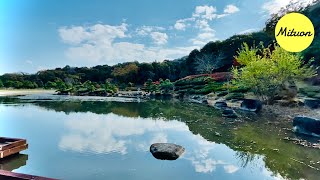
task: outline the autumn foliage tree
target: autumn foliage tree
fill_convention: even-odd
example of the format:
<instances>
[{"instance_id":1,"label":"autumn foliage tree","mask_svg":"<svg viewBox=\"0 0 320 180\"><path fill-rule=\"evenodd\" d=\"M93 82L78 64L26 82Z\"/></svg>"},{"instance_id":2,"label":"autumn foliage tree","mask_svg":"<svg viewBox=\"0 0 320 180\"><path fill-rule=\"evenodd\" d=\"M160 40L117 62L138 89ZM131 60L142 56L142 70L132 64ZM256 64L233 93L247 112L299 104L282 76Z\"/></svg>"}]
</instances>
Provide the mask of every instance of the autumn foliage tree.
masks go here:
<instances>
[{"instance_id":1,"label":"autumn foliage tree","mask_svg":"<svg viewBox=\"0 0 320 180\"><path fill-rule=\"evenodd\" d=\"M134 79L135 79L138 72L138 66L134 63L127 63L123 66L121 66L115 67L111 74L112 75L121 81L135 82Z\"/></svg>"}]
</instances>

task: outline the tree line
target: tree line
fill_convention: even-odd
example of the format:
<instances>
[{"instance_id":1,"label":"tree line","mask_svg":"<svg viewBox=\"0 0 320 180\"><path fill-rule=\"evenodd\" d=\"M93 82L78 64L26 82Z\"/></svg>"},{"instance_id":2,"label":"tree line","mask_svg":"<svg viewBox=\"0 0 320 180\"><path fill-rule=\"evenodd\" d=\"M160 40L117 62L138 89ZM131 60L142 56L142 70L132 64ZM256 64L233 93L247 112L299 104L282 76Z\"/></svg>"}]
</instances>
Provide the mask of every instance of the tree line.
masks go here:
<instances>
[{"instance_id":1,"label":"tree line","mask_svg":"<svg viewBox=\"0 0 320 180\"><path fill-rule=\"evenodd\" d=\"M161 62L141 63L137 61L122 63L113 66L105 65L100 65L92 67L74 67L66 66L62 68L58 68L40 71L34 74L18 73L11 73L0 75L0 87L25 88L50 88L69 87L83 84L86 82L90 82L94 84L105 84L106 81L117 85L120 89L134 85L142 85L149 80L156 81L160 79L169 80L173 82L186 76L206 73L209 74L215 72L223 72L230 71L233 65L238 63L235 58L240 47L245 43L250 47L256 47L262 43L263 47L267 47L271 44L274 44L274 28L276 23L288 10L301 12L310 18L316 29L320 29L320 0L316 0L315 4L302 8L293 3L287 8L274 15L266 22L266 28L262 31L248 34L236 35L222 41L208 42L201 50L196 49L190 52L188 56L173 60L165 60ZM320 66L320 43L319 32L316 31L315 38L311 46L300 54L305 63L309 63L309 59L313 59L313 65Z\"/></svg>"},{"instance_id":2,"label":"tree line","mask_svg":"<svg viewBox=\"0 0 320 180\"><path fill-rule=\"evenodd\" d=\"M274 40L264 32L258 32L250 34L233 36L227 40L221 41L210 42L201 49L191 51L189 55L172 61L166 60L162 62L142 63L137 61L133 62L120 63L114 66L104 65L100 65L88 68L89 67L74 67L66 66L62 68L58 68L40 71L34 74L18 73L10 73L0 76L0 87L25 88L55 88L58 86L70 86L84 83L88 81L100 84L104 84L106 81L114 83L121 87L128 86L129 82L135 85L142 85L148 80L157 81L160 79L169 79L171 82L187 76L196 74L228 71L232 66L234 62L234 56L243 42L247 42L250 46L263 41L266 45L271 43Z\"/></svg>"}]
</instances>

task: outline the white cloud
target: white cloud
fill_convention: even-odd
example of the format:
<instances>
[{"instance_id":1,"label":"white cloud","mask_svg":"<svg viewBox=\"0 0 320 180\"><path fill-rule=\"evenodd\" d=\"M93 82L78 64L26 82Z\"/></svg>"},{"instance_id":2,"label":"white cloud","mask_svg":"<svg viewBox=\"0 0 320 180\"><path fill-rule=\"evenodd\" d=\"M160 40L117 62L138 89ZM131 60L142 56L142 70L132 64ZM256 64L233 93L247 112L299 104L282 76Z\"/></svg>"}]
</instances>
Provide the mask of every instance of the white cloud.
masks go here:
<instances>
[{"instance_id":1,"label":"white cloud","mask_svg":"<svg viewBox=\"0 0 320 180\"><path fill-rule=\"evenodd\" d=\"M204 45L210 41L214 41L218 40L215 35L215 31L212 29L209 31L205 31L199 32L199 33L196 37L191 39L190 41L195 45L203 46Z\"/></svg>"},{"instance_id":2,"label":"white cloud","mask_svg":"<svg viewBox=\"0 0 320 180\"><path fill-rule=\"evenodd\" d=\"M216 16L216 14L215 14L217 10L216 11L216 7L204 5L205 6L196 6L195 11L193 14L193 17L198 17L203 18L209 20L211 20L215 18Z\"/></svg>"},{"instance_id":3,"label":"white cloud","mask_svg":"<svg viewBox=\"0 0 320 180\"><path fill-rule=\"evenodd\" d=\"M206 44L207 42L212 41L218 40L216 37L214 29L210 27L209 22L215 19L223 18L224 17L237 12L240 11L239 8L234 5L230 4L225 7L224 12L223 14L217 14L217 11L216 7L206 5L202 6L196 6L191 18L181 19L176 21L174 28L178 30L185 30L189 25L190 27L191 23L194 28L199 29L199 31L196 37L190 39L189 41L194 45L198 46L202 46Z\"/></svg>"},{"instance_id":4,"label":"white cloud","mask_svg":"<svg viewBox=\"0 0 320 180\"><path fill-rule=\"evenodd\" d=\"M227 5L224 10L224 13L228 14L232 14L237 12L241 10L240 9L234 5L230 4L231 5Z\"/></svg>"},{"instance_id":5,"label":"white cloud","mask_svg":"<svg viewBox=\"0 0 320 180\"><path fill-rule=\"evenodd\" d=\"M203 40L208 39L214 39L215 37L216 36L212 33L208 32L203 32L205 33L201 33L197 36L201 39L205 39Z\"/></svg>"},{"instance_id":6,"label":"white cloud","mask_svg":"<svg viewBox=\"0 0 320 180\"><path fill-rule=\"evenodd\" d=\"M166 33L160 32L158 31L162 31L166 30L165 28L156 26L143 26L136 29L136 33L141 36L150 36L154 43L154 44L159 45L163 45L167 43L168 39L168 35Z\"/></svg>"},{"instance_id":7,"label":"white cloud","mask_svg":"<svg viewBox=\"0 0 320 180\"><path fill-rule=\"evenodd\" d=\"M142 36L146 36L150 34L151 32L156 31L162 31L166 30L165 28L157 26L143 26L138 28L137 27L136 32L137 34Z\"/></svg>"},{"instance_id":8,"label":"white cloud","mask_svg":"<svg viewBox=\"0 0 320 180\"><path fill-rule=\"evenodd\" d=\"M125 38L131 38L128 34L127 24L123 23L121 25L117 26L98 24L85 27L81 26L63 27L59 28L59 34L62 41L71 46L66 51L66 55L69 59L82 62L86 65L107 64L113 64L137 60L144 62L161 61L167 59L173 59L182 57L190 53L190 51L198 47L193 46L168 48L158 47L158 45L163 45L167 43L168 39L168 34L159 31L166 30L161 27L144 26L136 30L136 35L148 35L154 41L155 47L148 47L143 44L129 42Z\"/></svg>"},{"instance_id":9,"label":"white cloud","mask_svg":"<svg viewBox=\"0 0 320 180\"><path fill-rule=\"evenodd\" d=\"M236 34L249 34L255 32L256 32L260 29L256 28L249 28L251 29L247 29L242 31Z\"/></svg>"},{"instance_id":10,"label":"white cloud","mask_svg":"<svg viewBox=\"0 0 320 180\"><path fill-rule=\"evenodd\" d=\"M313 2L313 0L272 0L263 4L262 9L266 12L270 14L274 14L278 12L279 12L280 9L285 7L291 3L297 3L302 6L305 6Z\"/></svg>"},{"instance_id":11,"label":"white cloud","mask_svg":"<svg viewBox=\"0 0 320 180\"><path fill-rule=\"evenodd\" d=\"M70 47L66 53L69 58L75 60L79 60L86 61L93 64L101 63L107 63L114 64L118 63L123 62L138 60L141 62L151 62L156 60L161 61L167 59L172 59L179 58L188 54L194 49L198 48L197 46L179 47L170 48L150 47L146 47L145 45L141 44L126 42L113 43L110 47L93 46L86 44L79 47Z\"/></svg>"},{"instance_id":12,"label":"white cloud","mask_svg":"<svg viewBox=\"0 0 320 180\"><path fill-rule=\"evenodd\" d=\"M175 29L180 30L185 30L186 26L186 24L182 21L178 20L178 22L177 20L174 26Z\"/></svg>"},{"instance_id":13,"label":"white cloud","mask_svg":"<svg viewBox=\"0 0 320 180\"><path fill-rule=\"evenodd\" d=\"M213 32L214 30L209 26L211 25L209 25L207 20L197 20L195 26L197 28L202 31L209 32Z\"/></svg>"},{"instance_id":14,"label":"white cloud","mask_svg":"<svg viewBox=\"0 0 320 180\"><path fill-rule=\"evenodd\" d=\"M185 30L187 26L190 26L192 22L193 22L197 19L195 17L191 17L191 18L180 19L176 21L175 25L174 26L175 29L178 30Z\"/></svg>"},{"instance_id":15,"label":"white cloud","mask_svg":"<svg viewBox=\"0 0 320 180\"><path fill-rule=\"evenodd\" d=\"M153 40L155 44L160 45L166 44L168 40L168 35L166 33L156 32L152 32L150 35Z\"/></svg>"},{"instance_id":16,"label":"white cloud","mask_svg":"<svg viewBox=\"0 0 320 180\"><path fill-rule=\"evenodd\" d=\"M225 172L231 174L237 172L239 169L239 167L232 165L228 165L224 166L224 168Z\"/></svg>"},{"instance_id":17,"label":"white cloud","mask_svg":"<svg viewBox=\"0 0 320 180\"><path fill-rule=\"evenodd\" d=\"M125 33L126 33L127 29L127 24L123 23L119 26L115 26L99 24L87 27L79 26L74 26L69 28L67 27L63 27L59 28L59 34L61 38L65 43L72 44L88 43L91 44L111 44L112 41L116 38L122 38L127 37Z\"/></svg>"},{"instance_id":18,"label":"white cloud","mask_svg":"<svg viewBox=\"0 0 320 180\"><path fill-rule=\"evenodd\" d=\"M204 45L210 41L214 41L218 39L216 38L215 34L215 30L210 27L207 20L201 19L203 20L197 20L195 26L195 27L199 29L199 31L198 35L194 38L193 37L190 41L195 45L203 46Z\"/></svg>"}]
</instances>

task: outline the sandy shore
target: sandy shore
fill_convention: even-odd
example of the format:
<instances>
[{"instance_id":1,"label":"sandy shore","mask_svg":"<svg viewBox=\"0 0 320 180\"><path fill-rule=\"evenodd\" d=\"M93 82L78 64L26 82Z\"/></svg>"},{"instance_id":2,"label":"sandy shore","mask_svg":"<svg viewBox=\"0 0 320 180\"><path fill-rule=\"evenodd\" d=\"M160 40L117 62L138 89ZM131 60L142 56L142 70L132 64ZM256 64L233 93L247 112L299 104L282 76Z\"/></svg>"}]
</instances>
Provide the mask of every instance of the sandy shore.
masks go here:
<instances>
[{"instance_id":1,"label":"sandy shore","mask_svg":"<svg viewBox=\"0 0 320 180\"><path fill-rule=\"evenodd\" d=\"M36 89L18 89L20 90L16 89L0 89L0 96L13 96L22 95L39 94L44 94L48 93L51 94L55 93L55 90Z\"/></svg>"}]
</instances>

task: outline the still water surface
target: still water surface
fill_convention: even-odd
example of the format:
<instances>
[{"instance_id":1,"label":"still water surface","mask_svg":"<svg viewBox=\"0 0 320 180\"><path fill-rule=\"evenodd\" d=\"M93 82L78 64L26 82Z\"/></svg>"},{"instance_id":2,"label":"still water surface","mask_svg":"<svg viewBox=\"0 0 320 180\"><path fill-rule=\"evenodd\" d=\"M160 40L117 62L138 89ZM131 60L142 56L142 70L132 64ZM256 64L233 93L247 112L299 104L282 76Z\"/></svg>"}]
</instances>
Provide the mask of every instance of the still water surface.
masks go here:
<instances>
[{"instance_id":1,"label":"still water surface","mask_svg":"<svg viewBox=\"0 0 320 180\"><path fill-rule=\"evenodd\" d=\"M282 128L290 126L286 123L282 124L265 123L270 117L261 117L254 115L243 115L237 120L222 119L221 113L209 107L178 101L119 102L83 100L35 101L4 98L0 99L0 136L26 138L29 144L29 149L22 152L22 154L0 162L0 168L16 172L63 179L189 179L297 179L301 178L316 179L320 175L318 171L294 160L298 160L307 163L320 160L320 151L302 147L281 140L284 135L295 136L292 132L282 132ZM184 146L186 150L182 157L175 161L161 161L154 158L149 151L150 144L159 142L167 142L174 143Z\"/></svg>"}]
</instances>

